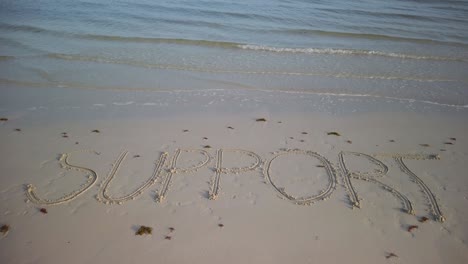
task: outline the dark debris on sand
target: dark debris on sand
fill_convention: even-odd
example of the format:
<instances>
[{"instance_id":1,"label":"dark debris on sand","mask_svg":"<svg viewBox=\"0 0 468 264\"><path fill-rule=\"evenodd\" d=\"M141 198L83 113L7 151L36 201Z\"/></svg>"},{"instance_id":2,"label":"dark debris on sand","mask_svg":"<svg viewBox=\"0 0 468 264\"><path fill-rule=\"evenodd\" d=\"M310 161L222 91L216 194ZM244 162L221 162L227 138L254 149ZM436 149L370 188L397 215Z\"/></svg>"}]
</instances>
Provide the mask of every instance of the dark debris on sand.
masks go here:
<instances>
[{"instance_id":1,"label":"dark debris on sand","mask_svg":"<svg viewBox=\"0 0 468 264\"><path fill-rule=\"evenodd\" d=\"M418 221L422 223L426 222L430 219L424 216L418 219Z\"/></svg>"},{"instance_id":2,"label":"dark debris on sand","mask_svg":"<svg viewBox=\"0 0 468 264\"><path fill-rule=\"evenodd\" d=\"M327 132L327 135L342 136L337 132L331 131L333 132Z\"/></svg>"},{"instance_id":3,"label":"dark debris on sand","mask_svg":"<svg viewBox=\"0 0 468 264\"><path fill-rule=\"evenodd\" d=\"M418 229L418 226L416 225L410 225L407 229L408 232L412 232L414 229Z\"/></svg>"},{"instance_id":4,"label":"dark debris on sand","mask_svg":"<svg viewBox=\"0 0 468 264\"><path fill-rule=\"evenodd\" d=\"M386 259L388 259L394 257L399 257L397 255L391 252L390 252L386 255Z\"/></svg>"},{"instance_id":5,"label":"dark debris on sand","mask_svg":"<svg viewBox=\"0 0 468 264\"><path fill-rule=\"evenodd\" d=\"M148 235L152 234L153 227L152 229L152 227L142 226L137 230L138 231L134 234L137 235L141 235L148 234Z\"/></svg>"},{"instance_id":6,"label":"dark debris on sand","mask_svg":"<svg viewBox=\"0 0 468 264\"><path fill-rule=\"evenodd\" d=\"M6 224L5 224L1 226L0 229L0 233L3 233L1 234L6 235L8 232L10 228L10 226Z\"/></svg>"}]
</instances>

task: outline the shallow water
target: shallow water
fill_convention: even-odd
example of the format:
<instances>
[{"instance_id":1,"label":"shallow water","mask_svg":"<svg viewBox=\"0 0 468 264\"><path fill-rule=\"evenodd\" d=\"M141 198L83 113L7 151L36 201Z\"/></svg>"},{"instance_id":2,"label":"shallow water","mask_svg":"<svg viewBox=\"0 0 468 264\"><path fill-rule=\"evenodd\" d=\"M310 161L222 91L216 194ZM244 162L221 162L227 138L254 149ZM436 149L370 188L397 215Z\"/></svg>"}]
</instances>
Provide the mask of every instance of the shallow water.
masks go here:
<instances>
[{"instance_id":1,"label":"shallow water","mask_svg":"<svg viewBox=\"0 0 468 264\"><path fill-rule=\"evenodd\" d=\"M334 94L338 96L358 95L416 100L456 107L468 107L468 1L346 1L342 0L322 1L281 1L277 0L237 1L143 1L110 1L100 0L78 1L21 1L1 0L0 5L0 82L6 85L48 86L132 90L251 89L293 91Z\"/></svg>"}]
</instances>

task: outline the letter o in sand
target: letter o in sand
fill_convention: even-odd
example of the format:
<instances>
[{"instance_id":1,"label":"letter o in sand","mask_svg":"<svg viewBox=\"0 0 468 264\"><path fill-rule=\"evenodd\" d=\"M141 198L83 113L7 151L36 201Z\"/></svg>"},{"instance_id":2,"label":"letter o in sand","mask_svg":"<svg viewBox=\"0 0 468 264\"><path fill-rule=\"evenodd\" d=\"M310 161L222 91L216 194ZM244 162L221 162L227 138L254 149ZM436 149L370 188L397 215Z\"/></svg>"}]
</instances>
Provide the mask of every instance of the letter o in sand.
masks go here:
<instances>
[{"instance_id":1,"label":"letter o in sand","mask_svg":"<svg viewBox=\"0 0 468 264\"><path fill-rule=\"evenodd\" d=\"M336 176L332 166L330 162L325 158L317 153L311 151L295 150L292 150L278 154L268 161L265 167L265 172L267 180L280 195L281 197L286 199L294 203L301 205L308 205L315 202L315 201L324 200L330 196L335 189L336 185ZM328 184L324 189L320 190L318 194L304 197L294 197L286 192L285 189L278 186L273 182L272 175L272 165L274 161L287 155L305 155L317 159L320 163L315 167L319 167L325 170L327 178Z\"/></svg>"}]
</instances>

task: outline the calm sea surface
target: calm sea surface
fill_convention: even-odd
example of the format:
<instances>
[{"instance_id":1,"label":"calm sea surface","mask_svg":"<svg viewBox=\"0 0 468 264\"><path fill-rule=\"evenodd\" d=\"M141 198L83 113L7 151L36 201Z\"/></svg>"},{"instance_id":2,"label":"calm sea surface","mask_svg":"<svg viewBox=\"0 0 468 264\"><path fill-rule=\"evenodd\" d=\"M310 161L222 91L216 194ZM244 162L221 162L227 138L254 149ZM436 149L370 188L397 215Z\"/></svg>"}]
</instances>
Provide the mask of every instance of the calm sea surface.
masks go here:
<instances>
[{"instance_id":1,"label":"calm sea surface","mask_svg":"<svg viewBox=\"0 0 468 264\"><path fill-rule=\"evenodd\" d=\"M218 0L157 1L141 0L47 0L0 0L0 82L4 85L52 86L103 89L142 90L254 89L323 93L346 96L369 96L410 99L458 107L468 107L468 1L432 0L358 0L354 1L336 0L318 1L240 0L236 1Z\"/></svg>"}]
</instances>

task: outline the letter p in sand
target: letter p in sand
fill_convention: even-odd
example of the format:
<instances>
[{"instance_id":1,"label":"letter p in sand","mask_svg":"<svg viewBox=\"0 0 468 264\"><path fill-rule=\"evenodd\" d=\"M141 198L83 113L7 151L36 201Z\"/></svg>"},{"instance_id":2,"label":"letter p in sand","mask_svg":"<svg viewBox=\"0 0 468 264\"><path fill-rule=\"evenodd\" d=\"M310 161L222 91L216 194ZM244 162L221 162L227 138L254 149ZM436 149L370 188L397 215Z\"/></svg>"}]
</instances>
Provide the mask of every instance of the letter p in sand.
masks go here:
<instances>
[{"instance_id":1,"label":"letter p in sand","mask_svg":"<svg viewBox=\"0 0 468 264\"><path fill-rule=\"evenodd\" d=\"M163 185L162 185L161 189L156 196L156 202L162 202L166 196L173 176L174 174L192 172L197 170L203 167L210 161L211 157L208 152L203 150L181 149L177 149L172 159L170 168L168 169L163 181ZM197 152L204 156L205 159L199 163L191 167L187 168L181 168L177 167L177 162L181 152L189 153L190 152Z\"/></svg>"},{"instance_id":2,"label":"letter p in sand","mask_svg":"<svg viewBox=\"0 0 468 264\"><path fill-rule=\"evenodd\" d=\"M211 191L208 197L212 200L215 200L219 194L220 186L220 180L221 174L236 173L240 173L255 170L259 166L261 162L261 158L256 154L250 151L243 150L239 149L219 149L216 154L217 160L215 170L215 177L212 183ZM256 160L250 165L245 167L237 168L223 168L223 152L239 153L250 157Z\"/></svg>"}]
</instances>

